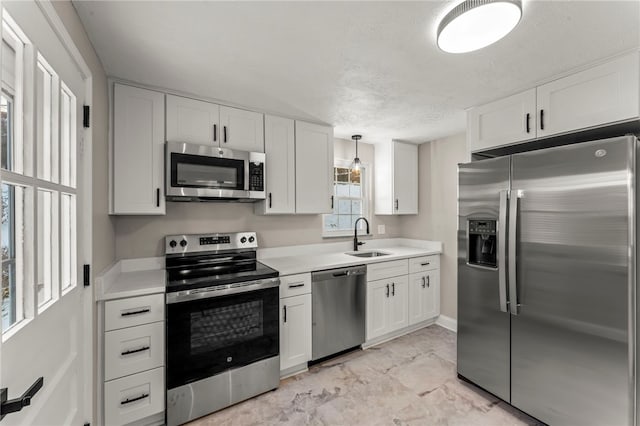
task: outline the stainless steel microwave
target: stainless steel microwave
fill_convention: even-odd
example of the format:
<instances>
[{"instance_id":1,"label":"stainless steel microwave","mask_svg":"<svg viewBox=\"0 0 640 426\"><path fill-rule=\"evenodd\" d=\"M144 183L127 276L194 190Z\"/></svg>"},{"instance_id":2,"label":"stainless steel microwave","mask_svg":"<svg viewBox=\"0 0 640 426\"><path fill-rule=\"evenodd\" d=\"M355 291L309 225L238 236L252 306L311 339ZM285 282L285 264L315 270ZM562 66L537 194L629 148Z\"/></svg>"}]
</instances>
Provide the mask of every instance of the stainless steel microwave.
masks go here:
<instances>
[{"instance_id":1,"label":"stainless steel microwave","mask_svg":"<svg viewBox=\"0 0 640 426\"><path fill-rule=\"evenodd\" d=\"M166 189L166 196L168 201L243 201L248 202L265 199L265 153L260 153L235 150L206 145L202 145L187 143L167 142L165 155L166 165L165 169Z\"/></svg>"}]
</instances>

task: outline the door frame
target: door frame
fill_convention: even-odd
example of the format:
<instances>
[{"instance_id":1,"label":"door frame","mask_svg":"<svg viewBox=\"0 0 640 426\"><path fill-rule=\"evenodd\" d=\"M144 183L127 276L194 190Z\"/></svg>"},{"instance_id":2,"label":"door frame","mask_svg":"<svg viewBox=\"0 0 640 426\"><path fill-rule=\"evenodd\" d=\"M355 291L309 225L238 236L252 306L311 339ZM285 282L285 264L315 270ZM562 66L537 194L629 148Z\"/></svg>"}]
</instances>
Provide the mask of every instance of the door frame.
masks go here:
<instances>
[{"instance_id":1,"label":"door frame","mask_svg":"<svg viewBox=\"0 0 640 426\"><path fill-rule=\"evenodd\" d=\"M94 317L95 313L93 276L91 274L89 289L83 288L83 316L84 324L82 324L83 348L83 404L84 412L81 414L86 421L96 424L95 413L95 385L96 381L95 342ZM78 264L92 265L92 212L92 165L93 161L92 156L93 128L90 126L77 135L77 141L79 145L83 161L77 163L77 168L82 170L83 188L78 194L80 199L81 222L77 225L86 231L81 233L83 251L78 255ZM89 67L62 20L56 11L51 0L39 0L35 2L43 14L82 74L85 86L85 97L82 104L92 108L93 104L93 77ZM79 282L78 287L84 285Z\"/></svg>"}]
</instances>

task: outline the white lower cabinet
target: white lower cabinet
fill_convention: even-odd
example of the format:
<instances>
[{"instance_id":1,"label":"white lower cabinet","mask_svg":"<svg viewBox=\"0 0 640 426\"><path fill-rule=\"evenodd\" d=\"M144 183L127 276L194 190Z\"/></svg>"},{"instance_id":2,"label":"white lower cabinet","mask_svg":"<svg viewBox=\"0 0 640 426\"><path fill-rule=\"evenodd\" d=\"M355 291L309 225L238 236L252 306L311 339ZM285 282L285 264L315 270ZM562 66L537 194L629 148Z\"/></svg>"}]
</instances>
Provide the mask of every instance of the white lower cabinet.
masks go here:
<instances>
[{"instance_id":1,"label":"white lower cabinet","mask_svg":"<svg viewBox=\"0 0 640 426\"><path fill-rule=\"evenodd\" d=\"M414 273L409 276L409 325L416 324L438 316L439 312L440 287L439 282L439 269L418 273Z\"/></svg>"},{"instance_id":2,"label":"white lower cabinet","mask_svg":"<svg viewBox=\"0 0 640 426\"><path fill-rule=\"evenodd\" d=\"M312 302L310 290L310 274L300 274L300 275L281 278L281 294L294 291L307 291L303 294L280 298L280 371L284 372L295 367L304 366L311 359L312 351Z\"/></svg>"},{"instance_id":3,"label":"white lower cabinet","mask_svg":"<svg viewBox=\"0 0 640 426\"><path fill-rule=\"evenodd\" d=\"M103 338L102 375L104 386L103 408L105 425L123 425L149 422L156 423L158 416L162 416L165 408L165 347L164 294L147 295L108 301L104 303L102 327Z\"/></svg>"},{"instance_id":4,"label":"white lower cabinet","mask_svg":"<svg viewBox=\"0 0 640 426\"><path fill-rule=\"evenodd\" d=\"M281 312L281 323L280 354L281 370L285 370L305 363L309 361L311 357L311 344L312 340L311 331L311 294L300 295L286 298L280 300Z\"/></svg>"},{"instance_id":5,"label":"white lower cabinet","mask_svg":"<svg viewBox=\"0 0 640 426\"><path fill-rule=\"evenodd\" d=\"M367 287L366 326L366 339L370 340L406 327L408 324L408 311L407 307L408 295L408 284L407 275L367 282Z\"/></svg>"}]
</instances>

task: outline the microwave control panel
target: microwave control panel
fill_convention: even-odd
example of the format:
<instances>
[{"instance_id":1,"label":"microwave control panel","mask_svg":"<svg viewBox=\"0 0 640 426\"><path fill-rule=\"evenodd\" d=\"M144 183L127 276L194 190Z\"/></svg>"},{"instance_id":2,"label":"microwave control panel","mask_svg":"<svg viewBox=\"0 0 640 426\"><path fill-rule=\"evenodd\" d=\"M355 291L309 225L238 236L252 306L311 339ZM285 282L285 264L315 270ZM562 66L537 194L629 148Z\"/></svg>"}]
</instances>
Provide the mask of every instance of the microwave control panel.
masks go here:
<instances>
[{"instance_id":1,"label":"microwave control panel","mask_svg":"<svg viewBox=\"0 0 640 426\"><path fill-rule=\"evenodd\" d=\"M260 192L264 191L264 163L249 162L249 191L255 191Z\"/></svg>"}]
</instances>

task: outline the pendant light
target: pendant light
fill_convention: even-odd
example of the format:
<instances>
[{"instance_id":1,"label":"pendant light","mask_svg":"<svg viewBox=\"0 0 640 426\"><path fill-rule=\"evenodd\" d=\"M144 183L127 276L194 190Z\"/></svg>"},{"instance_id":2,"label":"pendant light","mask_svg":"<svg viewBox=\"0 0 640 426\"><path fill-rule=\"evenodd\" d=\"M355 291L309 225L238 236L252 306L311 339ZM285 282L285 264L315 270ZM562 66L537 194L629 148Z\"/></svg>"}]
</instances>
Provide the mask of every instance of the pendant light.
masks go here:
<instances>
[{"instance_id":1,"label":"pendant light","mask_svg":"<svg viewBox=\"0 0 640 426\"><path fill-rule=\"evenodd\" d=\"M498 41L511 32L520 21L522 14L522 0L465 0L449 12L440 22L437 32L437 44L441 50L451 53L464 53L480 49Z\"/></svg>"},{"instance_id":2,"label":"pendant light","mask_svg":"<svg viewBox=\"0 0 640 426\"><path fill-rule=\"evenodd\" d=\"M350 168L355 171L359 171L361 166L361 162L358 156L358 141L363 137L360 135L352 135L351 139L355 141L355 158L354 158Z\"/></svg>"}]
</instances>

